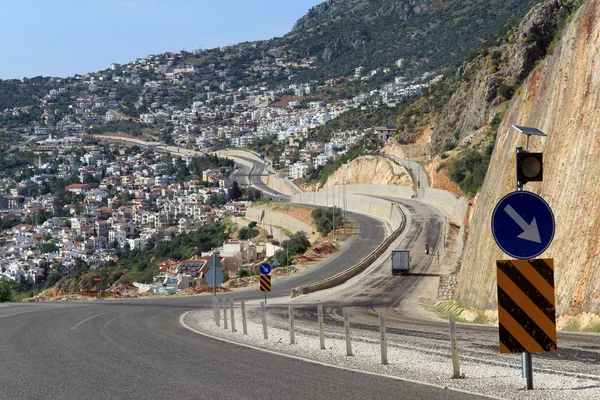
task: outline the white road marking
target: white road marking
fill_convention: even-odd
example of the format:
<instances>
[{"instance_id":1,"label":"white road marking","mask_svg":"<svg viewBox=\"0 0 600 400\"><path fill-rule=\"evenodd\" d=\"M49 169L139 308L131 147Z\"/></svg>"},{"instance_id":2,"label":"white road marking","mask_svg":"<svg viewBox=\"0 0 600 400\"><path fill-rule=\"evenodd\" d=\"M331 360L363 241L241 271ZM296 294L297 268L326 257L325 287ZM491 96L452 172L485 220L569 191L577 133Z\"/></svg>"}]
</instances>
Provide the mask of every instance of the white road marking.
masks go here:
<instances>
[{"instance_id":1,"label":"white road marking","mask_svg":"<svg viewBox=\"0 0 600 400\"><path fill-rule=\"evenodd\" d=\"M94 315L83 320L72 327L69 329L73 330L77 329L80 326L86 322L92 319L102 315L114 312L116 311L108 311L106 312Z\"/></svg>"}]
</instances>

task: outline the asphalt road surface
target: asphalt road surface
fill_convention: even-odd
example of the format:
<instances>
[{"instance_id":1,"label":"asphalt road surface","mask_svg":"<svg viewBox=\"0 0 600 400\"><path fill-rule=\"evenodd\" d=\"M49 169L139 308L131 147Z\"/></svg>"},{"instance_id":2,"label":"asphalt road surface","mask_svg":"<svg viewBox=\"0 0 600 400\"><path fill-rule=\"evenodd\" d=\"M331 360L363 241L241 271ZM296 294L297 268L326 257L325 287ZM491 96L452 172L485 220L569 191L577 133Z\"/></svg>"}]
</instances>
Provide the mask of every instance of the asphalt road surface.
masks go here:
<instances>
[{"instance_id":1,"label":"asphalt road surface","mask_svg":"<svg viewBox=\"0 0 600 400\"><path fill-rule=\"evenodd\" d=\"M197 308L202 299L153 300L139 300L127 302L108 301L89 304L35 304L13 305L1 309L0 317L3 321L0 339L3 349L2 388L0 398L9 399L280 399L326 398L337 399L395 399L400 398L429 399L435 397L447 399L468 399L476 397L437 388L332 368L277 356L213 340L193 333L180 326L179 315L184 311Z\"/></svg>"}]
</instances>

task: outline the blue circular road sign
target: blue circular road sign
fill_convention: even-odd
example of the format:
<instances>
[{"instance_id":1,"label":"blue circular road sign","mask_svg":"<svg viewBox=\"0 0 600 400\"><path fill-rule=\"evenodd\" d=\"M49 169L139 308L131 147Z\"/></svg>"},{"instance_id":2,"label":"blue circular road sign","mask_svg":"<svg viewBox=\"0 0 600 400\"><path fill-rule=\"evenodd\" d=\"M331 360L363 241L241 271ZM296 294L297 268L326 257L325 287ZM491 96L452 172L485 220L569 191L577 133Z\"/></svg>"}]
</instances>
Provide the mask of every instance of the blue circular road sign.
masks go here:
<instances>
[{"instance_id":1,"label":"blue circular road sign","mask_svg":"<svg viewBox=\"0 0 600 400\"><path fill-rule=\"evenodd\" d=\"M550 207L543 198L531 192L523 191L517 191L508 194L498 202L492 215L491 227L494 238L499 247L509 256L519 259L528 259L537 257L547 249L552 242L555 232L555 222L553 213Z\"/></svg>"},{"instance_id":2,"label":"blue circular road sign","mask_svg":"<svg viewBox=\"0 0 600 400\"><path fill-rule=\"evenodd\" d=\"M270 273L271 271L271 266L267 263L263 263L262 265L261 263L259 270L260 268L260 273L266 275Z\"/></svg>"}]
</instances>

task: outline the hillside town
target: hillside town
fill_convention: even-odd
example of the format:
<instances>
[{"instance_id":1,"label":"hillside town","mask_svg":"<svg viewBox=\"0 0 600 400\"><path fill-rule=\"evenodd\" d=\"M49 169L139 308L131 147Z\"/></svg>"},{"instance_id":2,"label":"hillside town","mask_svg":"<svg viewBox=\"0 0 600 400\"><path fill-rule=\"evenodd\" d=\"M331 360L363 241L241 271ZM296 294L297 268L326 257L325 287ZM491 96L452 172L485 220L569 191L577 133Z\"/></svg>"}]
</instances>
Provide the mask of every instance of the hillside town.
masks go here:
<instances>
[{"instance_id":1,"label":"hillside town","mask_svg":"<svg viewBox=\"0 0 600 400\"><path fill-rule=\"evenodd\" d=\"M0 264L3 276L17 283L44 283L52 273L54 280L118 262L120 254L147 249L178 234L186 234L229 217L244 215L246 204L231 196L234 180L229 176L235 169L233 161L188 154L175 157L134 147L122 147L97 140L100 134L116 134L152 141L158 141L190 150L206 151L211 149L246 148L258 143L276 143L279 147L272 164L280 174L291 179L303 179L357 146L385 142L396 130L391 125L339 132L326 141L312 140L309 132L351 110L373 107L394 107L398 99L421 95L422 90L442 79L428 74L412 82L399 75L379 89L357 94L350 98L325 101L312 96L319 90L366 82L393 71L389 68L367 71L358 65L352 76L311 83L264 82L248 86L233 85L239 75L264 78L281 75L292 76L292 67L281 49L272 49L240 73L227 63L194 64L205 51L151 55L125 65L113 64L105 71L66 78L36 78L22 82L50 88L36 104L0 110L0 122L25 141L16 149L33 155L29 163L15 173L0 175L0 207L3 225L0 231ZM222 242L220 250L227 271L234 276L239 268L265 256L264 249L259 249L250 241ZM210 254L195 260L177 260L160 266L161 275L153 279L173 283L168 277L185 277L184 287L194 286L204 274ZM305 59L296 68L310 67L311 59Z\"/></svg>"}]
</instances>

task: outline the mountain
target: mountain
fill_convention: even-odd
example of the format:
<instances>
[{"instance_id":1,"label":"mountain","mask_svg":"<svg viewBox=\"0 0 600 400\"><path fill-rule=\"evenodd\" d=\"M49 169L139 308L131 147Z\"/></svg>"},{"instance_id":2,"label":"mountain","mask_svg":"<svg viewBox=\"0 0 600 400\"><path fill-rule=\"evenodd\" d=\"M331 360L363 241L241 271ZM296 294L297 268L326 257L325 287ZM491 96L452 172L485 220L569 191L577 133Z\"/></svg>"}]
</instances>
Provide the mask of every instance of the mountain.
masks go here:
<instances>
[{"instance_id":1,"label":"mountain","mask_svg":"<svg viewBox=\"0 0 600 400\"><path fill-rule=\"evenodd\" d=\"M514 94L519 92L523 82L537 64L553 51L568 20L582 1L556 0L546 0L533 7L520 22L492 40L447 74L441 82L425 90L424 95L400 113L396 121L399 133L396 139L401 145L390 144L387 151L404 158L408 148L413 148L410 154L421 154L418 158L433 161L428 168L434 186L472 196L476 195L484 181L498 129L511 99Z\"/></svg>"},{"instance_id":2,"label":"mountain","mask_svg":"<svg viewBox=\"0 0 600 400\"><path fill-rule=\"evenodd\" d=\"M464 59L484 41L505 30L521 18L538 0L333 0L329 0L310 9L308 13L296 22L291 32L283 37L280 42L288 50L302 57L315 56L317 60L310 70L300 73L301 78L323 79L354 74L354 69L361 66L368 70L392 66L402 58L402 73L408 76L420 76L423 72L444 69Z\"/></svg>"},{"instance_id":3,"label":"mountain","mask_svg":"<svg viewBox=\"0 0 600 400\"><path fill-rule=\"evenodd\" d=\"M495 205L503 196L515 189L515 147L525 145L525 137L510 127L514 124L536 127L548 134L547 138L532 138L528 151L544 153L544 181L527 184L524 189L538 194L546 200L554 212L556 223L555 237L549 249L543 254L543 258L554 258L557 312L560 316L590 312L598 313L600 309L600 275L597 270L600 260L598 245L600 241L600 192L599 179L600 143L597 132L600 128L600 114L597 110L600 99L600 70L597 65L600 58L600 0L589 0L584 2L571 23L566 25L562 39L556 43L551 54L535 67L513 99L499 127L495 147L483 189L476 199L457 289L458 300L473 306L494 308L496 304L496 273L495 260L506 258L495 243L490 228L490 218ZM546 3L559 4L559 0Z\"/></svg>"}]
</instances>

